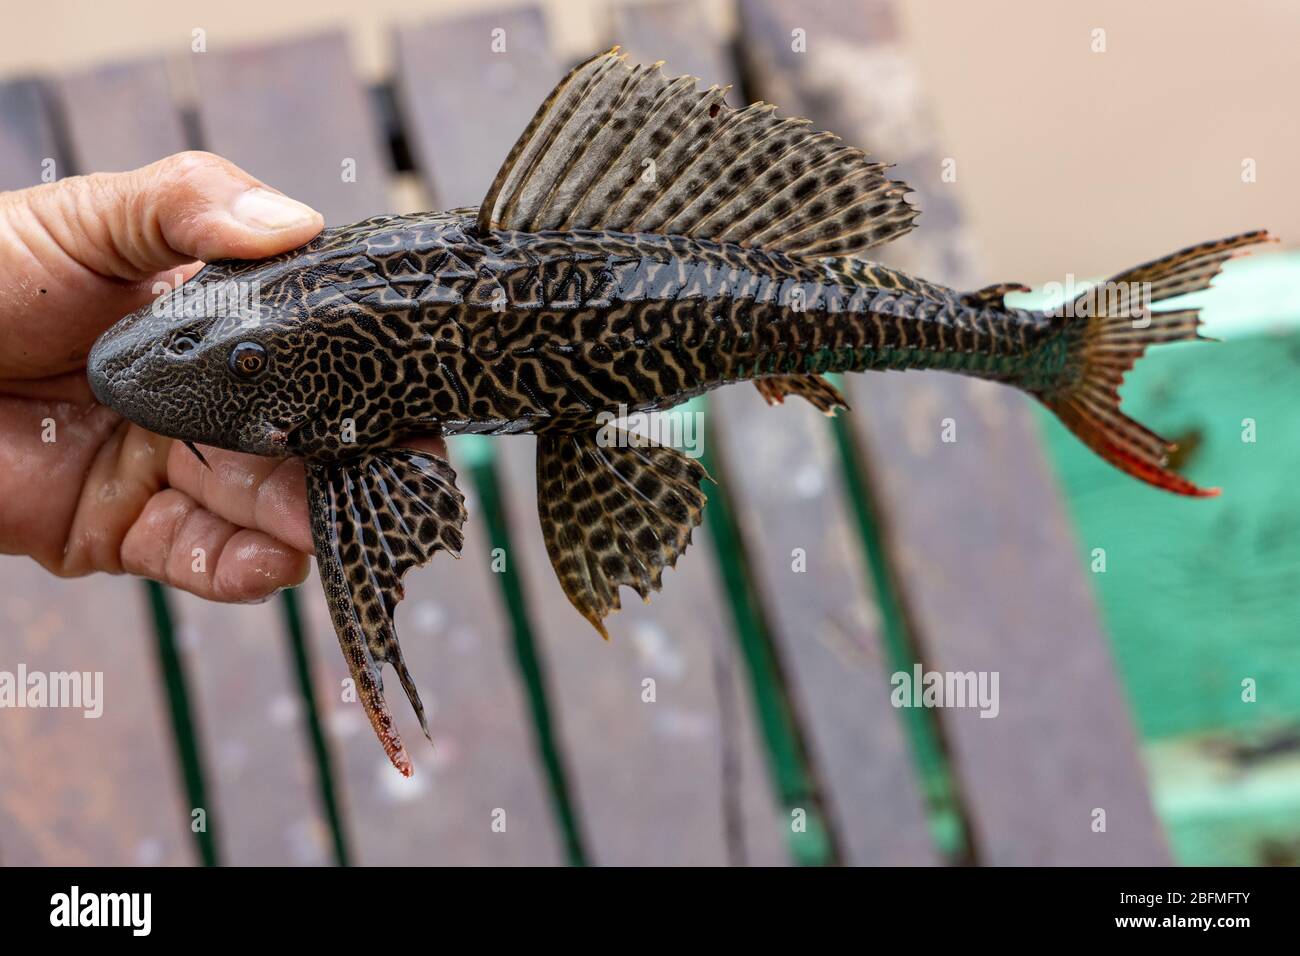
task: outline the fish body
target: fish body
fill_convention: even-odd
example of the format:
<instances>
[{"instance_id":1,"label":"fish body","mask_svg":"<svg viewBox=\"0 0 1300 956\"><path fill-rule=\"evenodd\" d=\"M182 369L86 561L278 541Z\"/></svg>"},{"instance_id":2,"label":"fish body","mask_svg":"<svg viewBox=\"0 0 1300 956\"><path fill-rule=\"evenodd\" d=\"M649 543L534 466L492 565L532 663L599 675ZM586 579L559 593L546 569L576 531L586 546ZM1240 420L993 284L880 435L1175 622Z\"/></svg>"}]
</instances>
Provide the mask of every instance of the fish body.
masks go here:
<instances>
[{"instance_id":1,"label":"fish body","mask_svg":"<svg viewBox=\"0 0 1300 956\"><path fill-rule=\"evenodd\" d=\"M1135 476L1176 493L1207 494L1164 467L1170 445L1118 412L1122 376L1150 344L1198 337L1196 310L1152 311L1149 305L1207 286L1225 259L1267 235L1252 233L1198 246L1117 275L1104 295L1052 313L1009 307L1004 296L1026 288L1012 282L964 293L872 263L865 252L910 230L916 211L880 165L801 120L778 119L764 103L733 111L716 88L699 93L692 78L671 79L610 52L577 67L539 108L478 209L375 218L326 231L299 250L262 261L211 263L188 283L117 324L94 346L87 371L98 398L152 432L235 450L304 459L318 564L339 640L371 722L395 766L409 774L410 762L383 697L382 667L393 665L423 725L423 709L398 645L393 619L404 573L442 549L458 555L466 508L449 463L401 445L412 432L538 435L539 514L551 562L570 601L601 633L624 585L647 597L685 549L704 508L703 467L675 449L622 440L597 426L612 415L663 409L729 383L752 381L771 403L796 394L829 414L846 403L824 373L937 368L1010 384L1040 399L1101 456Z\"/></svg>"},{"instance_id":2,"label":"fish body","mask_svg":"<svg viewBox=\"0 0 1300 956\"><path fill-rule=\"evenodd\" d=\"M378 217L325 233L306 248L278 261L208 265L193 283L218 287L256 274L262 308L250 325L236 312L224 314L225 336L201 307L189 323L167 320L133 333L159 356L177 355L173 373L145 425L166 434L174 417L165 393L200 388L209 396L228 378L220 369L244 329L254 328L279 344L257 390L233 379L198 416L187 415L187 432L206 444L227 445L232 421L247 419L242 450L331 459L354 457L360 449L385 446L400 432L436 427L446 435L533 433L561 421L593 420L601 411L663 409L725 384L771 376L935 367L998 380L1032 381L1053 333L1048 315L989 303L863 260L799 260L777 252L675 236L588 231L472 235L472 217L452 213ZM307 289L299 275L303 256L334 272L330 280ZM271 448L258 438L258 425L270 422L288 438ZM345 417L364 425L344 442L339 422ZM121 374L107 357L96 365L96 376ZM177 340L200 342L190 352L174 353Z\"/></svg>"}]
</instances>

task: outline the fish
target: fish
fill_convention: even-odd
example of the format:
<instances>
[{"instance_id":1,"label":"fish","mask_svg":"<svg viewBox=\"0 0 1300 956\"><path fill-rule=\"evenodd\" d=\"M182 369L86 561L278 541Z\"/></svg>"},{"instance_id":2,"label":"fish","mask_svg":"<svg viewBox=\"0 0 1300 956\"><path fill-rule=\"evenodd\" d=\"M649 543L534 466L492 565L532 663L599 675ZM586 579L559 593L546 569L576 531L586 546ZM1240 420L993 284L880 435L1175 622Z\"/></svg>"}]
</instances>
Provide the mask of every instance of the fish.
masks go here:
<instances>
[{"instance_id":1,"label":"fish","mask_svg":"<svg viewBox=\"0 0 1300 956\"><path fill-rule=\"evenodd\" d=\"M1262 229L1195 246L1129 269L1049 312L1012 307L1005 297L1028 288L1011 282L963 292L884 266L867 254L912 230L918 213L907 186L859 149L763 102L733 109L725 89L632 62L616 48L577 65L550 93L514 144L478 208L378 217L328 229L297 250L258 261L218 261L104 332L88 358L88 377L97 400L146 429L187 443L305 461L314 552L336 635L366 714L392 765L408 776L413 766L385 699L382 670L392 666L427 737L429 730L417 686L403 659L394 621L406 572L443 551L459 557L467 507L446 458L410 447L410 434L535 436L539 518L548 555L568 601L602 636L626 586L647 600L687 547L705 506L705 467L673 446L642 442L607 417L666 409L724 385L749 381L773 405L794 396L831 415L848 404L826 374L933 369L1005 383L1037 399L1099 456L1142 482L1183 496L1213 495L1166 466L1173 445L1120 412L1119 385L1149 346L1201 338L1197 308L1150 306L1208 287L1227 259L1271 238Z\"/></svg>"}]
</instances>

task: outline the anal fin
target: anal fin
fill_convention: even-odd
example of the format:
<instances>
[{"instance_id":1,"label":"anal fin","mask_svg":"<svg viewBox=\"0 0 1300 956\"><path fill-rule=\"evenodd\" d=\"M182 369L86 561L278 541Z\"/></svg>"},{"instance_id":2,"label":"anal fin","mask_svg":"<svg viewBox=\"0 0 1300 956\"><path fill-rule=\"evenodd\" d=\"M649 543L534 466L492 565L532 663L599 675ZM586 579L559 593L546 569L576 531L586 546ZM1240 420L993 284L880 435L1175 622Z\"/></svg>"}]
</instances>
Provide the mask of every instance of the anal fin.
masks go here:
<instances>
[{"instance_id":1,"label":"anal fin","mask_svg":"<svg viewBox=\"0 0 1300 956\"><path fill-rule=\"evenodd\" d=\"M414 771L383 695L382 666L392 664L427 737L428 729L418 691L401 654L393 614L404 593L402 577L409 568L423 565L440 549L459 557L465 513L464 500L455 483L455 474L446 460L410 449L392 448L346 462L308 463L308 498L318 567L338 639L364 709L391 763L407 777Z\"/></svg>"},{"instance_id":2,"label":"anal fin","mask_svg":"<svg viewBox=\"0 0 1300 956\"><path fill-rule=\"evenodd\" d=\"M537 439L537 478L539 515L547 550L563 590L574 607L608 640L603 618L621 607L618 589L626 584L648 601L650 591L661 589L663 568L674 566L701 520L706 498L699 485L708 475L702 464L671 447L647 444L643 437L612 425L588 431L541 433Z\"/></svg>"},{"instance_id":3,"label":"anal fin","mask_svg":"<svg viewBox=\"0 0 1300 956\"><path fill-rule=\"evenodd\" d=\"M802 397L824 414L833 417L837 408L850 409L847 401L837 387L820 375L780 375L754 379L754 385L769 405L781 404L788 395L796 395Z\"/></svg>"},{"instance_id":4,"label":"anal fin","mask_svg":"<svg viewBox=\"0 0 1300 956\"><path fill-rule=\"evenodd\" d=\"M964 305L974 308L982 308L986 307L1004 309L1006 305L1004 300L1006 294L1015 292L1024 293L1032 291L1028 286L1014 282L1004 282L995 284L973 291L962 294L961 299Z\"/></svg>"}]
</instances>

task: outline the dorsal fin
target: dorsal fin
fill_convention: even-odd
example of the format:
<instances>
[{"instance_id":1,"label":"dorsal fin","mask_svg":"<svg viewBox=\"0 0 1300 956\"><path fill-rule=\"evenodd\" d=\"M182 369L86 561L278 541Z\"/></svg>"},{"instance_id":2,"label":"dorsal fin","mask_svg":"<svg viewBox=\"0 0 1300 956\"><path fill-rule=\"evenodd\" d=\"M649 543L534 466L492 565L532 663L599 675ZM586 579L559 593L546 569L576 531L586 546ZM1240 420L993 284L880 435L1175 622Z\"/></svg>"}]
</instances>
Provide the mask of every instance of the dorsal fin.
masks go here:
<instances>
[{"instance_id":1,"label":"dorsal fin","mask_svg":"<svg viewBox=\"0 0 1300 956\"><path fill-rule=\"evenodd\" d=\"M757 103L736 111L725 103L725 88L696 89L695 77L666 78L658 65L632 65L615 49L578 65L550 94L510 152L479 209L478 228L525 231L591 229L672 234L757 246L803 256L851 256L909 231L919 211L903 198L909 186L885 177L885 168L830 133L813 131L806 119L778 118L772 105Z\"/></svg>"}]
</instances>

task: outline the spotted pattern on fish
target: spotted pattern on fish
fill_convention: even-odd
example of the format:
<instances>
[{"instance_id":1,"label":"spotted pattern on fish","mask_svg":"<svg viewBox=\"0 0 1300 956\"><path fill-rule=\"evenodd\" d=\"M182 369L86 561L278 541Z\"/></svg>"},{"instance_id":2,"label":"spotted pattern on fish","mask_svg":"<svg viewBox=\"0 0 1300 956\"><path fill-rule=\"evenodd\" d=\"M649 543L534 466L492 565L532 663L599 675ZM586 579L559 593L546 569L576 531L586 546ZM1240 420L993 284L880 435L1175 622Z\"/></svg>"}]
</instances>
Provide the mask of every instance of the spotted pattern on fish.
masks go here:
<instances>
[{"instance_id":1,"label":"spotted pattern on fish","mask_svg":"<svg viewBox=\"0 0 1300 956\"><path fill-rule=\"evenodd\" d=\"M569 594L590 595L578 609L608 641L603 619L621 606L618 589L624 583L648 601L650 591L661 589L663 568L672 567L690 542L693 530L700 522L706 499L699 486L708 476L702 464L667 447L651 445L624 429L612 428L612 441L602 446L590 431L568 433L549 431L538 437L537 482L540 519L547 550L563 588Z\"/></svg>"},{"instance_id":2,"label":"spotted pattern on fish","mask_svg":"<svg viewBox=\"0 0 1300 956\"><path fill-rule=\"evenodd\" d=\"M423 725L423 710L392 622L405 570L460 547L465 505L447 461L402 447L408 433L536 434L540 521L551 560L568 599L602 634L624 584L646 597L685 550L702 515L704 468L675 449L642 444L630 431L601 424L611 415L662 410L729 383L752 380L769 402L797 394L828 413L845 402L824 373L935 368L1012 384L1044 402L1100 456L1147 482L1182 494L1209 494L1166 468L1169 444L1119 413L1118 385L1148 344L1198 338L1196 309L1130 314L1133 308L1206 287L1227 257L1268 238L1262 231L1198 246L1113 277L1144 289L1087 312L1049 314L1007 306L1014 282L964 293L870 262L869 249L909 231L916 217L907 189L861 151L761 103L732 110L717 87L699 92L692 78L671 78L610 52L579 65L550 95L509 154L479 208L375 218L328 230L298 250L256 262L213 262L182 287L119 322L96 343L87 368L99 400L158 434L251 453L305 458L314 543L335 629L365 710L393 764L407 774L412 768L383 697L382 667L393 665Z\"/></svg>"}]
</instances>

